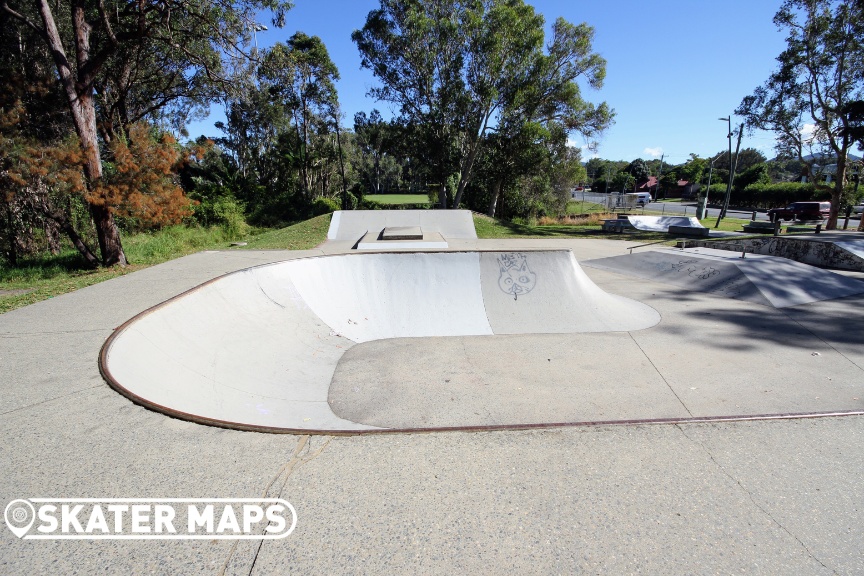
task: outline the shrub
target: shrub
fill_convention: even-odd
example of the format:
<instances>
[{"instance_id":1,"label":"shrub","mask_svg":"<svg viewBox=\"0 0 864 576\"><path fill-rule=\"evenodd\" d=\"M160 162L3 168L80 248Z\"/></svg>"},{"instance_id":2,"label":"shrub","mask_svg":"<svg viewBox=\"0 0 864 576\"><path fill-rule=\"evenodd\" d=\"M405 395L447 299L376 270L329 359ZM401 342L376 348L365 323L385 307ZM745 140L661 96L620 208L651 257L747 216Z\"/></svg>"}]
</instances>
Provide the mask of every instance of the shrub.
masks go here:
<instances>
[{"instance_id":1,"label":"shrub","mask_svg":"<svg viewBox=\"0 0 864 576\"><path fill-rule=\"evenodd\" d=\"M335 199L324 197L319 197L314 200L312 204L312 211L314 216L319 216L323 214L331 213L342 208L340 205Z\"/></svg>"},{"instance_id":2,"label":"shrub","mask_svg":"<svg viewBox=\"0 0 864 576\"><path fill-rule=\"evenodd\" d=\"M772 208L786 205L798 201L819 200L821 196L812 183L788 182L771 184L751 184L739 192L733 191L730 204L741 206L751 206L755 208Z\"/></svg>"},{"instance_id":3,"label":"shrub","mask_svg":"<svg viewBox=\"0 0 864 576\"><path fill-rule=\"evenodd\" d=\"M249 226L245 221L244 205L233 198L229 197L222 197L214 204L214 210L219 224L228 240L237 240L248 234Z\"/></svg>"}]
</instances>

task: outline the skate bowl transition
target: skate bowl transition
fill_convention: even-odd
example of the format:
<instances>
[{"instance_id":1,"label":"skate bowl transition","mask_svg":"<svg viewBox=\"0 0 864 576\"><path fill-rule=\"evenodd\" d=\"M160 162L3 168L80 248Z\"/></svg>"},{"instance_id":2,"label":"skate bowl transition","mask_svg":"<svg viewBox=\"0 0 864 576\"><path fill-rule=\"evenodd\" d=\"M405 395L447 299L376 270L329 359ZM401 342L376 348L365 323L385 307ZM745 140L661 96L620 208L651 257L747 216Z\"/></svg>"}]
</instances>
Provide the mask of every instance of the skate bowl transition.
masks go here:
<instances>
[{"instance_id":1,"label":"skate bowl transition","mask_svg":"<svg viewBox=\"0 0 864 576\"><path fill-rule=\"evenodd\" d=\"M685 228L695 228L699 229L704 228L697 218L684 216L638 216L628 215L627 220L633 228L643 231L668 232L670 227Z\"/></svg>"},{"instance_id":2,"label":"skate bowl transition","mask_svg":"<svg viewBox=\"0 0 864 576\"><path fill-rule=\"evenodd\" d=\"M138 315L116 330L103 347L100 359L101 372L112 387L137 403L180 419L233 428L277 432L308 431L339 433L382 431L395 428L353 421L337 414L327 397L342 356L352 348L390 339L418 348L410 354L422 358L425 347L451 344L461 337L480 337L486 347L500 337L512 345L514 335L626 332L649 328L661 321L658 313L647 305L606 292L591 281L568 249L512 252L494 251L385 253L351 253L295 259L246 269L217 278ZM482 387L482 368L475 384ZM419 424L399 429L425 429ZM478 364L495 360L477 357Z\"/></svg>"}]
</instances>

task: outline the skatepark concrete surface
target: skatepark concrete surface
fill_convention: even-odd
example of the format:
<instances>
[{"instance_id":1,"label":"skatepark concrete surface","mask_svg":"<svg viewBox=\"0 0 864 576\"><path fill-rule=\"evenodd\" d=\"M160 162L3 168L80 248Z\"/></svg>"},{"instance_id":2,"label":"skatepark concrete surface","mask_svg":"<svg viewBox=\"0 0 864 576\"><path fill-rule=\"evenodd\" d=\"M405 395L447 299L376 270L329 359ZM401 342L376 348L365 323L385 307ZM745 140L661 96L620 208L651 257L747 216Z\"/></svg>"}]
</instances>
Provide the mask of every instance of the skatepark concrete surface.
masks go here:
<instances>
[{"instance_id":1,"label":"skatepark concrete surface","mask_svg":"<svg viewBox=\"0 0 864 576\"><path fill-rule=\"evenodd\" d=\"M269 541L23 541L0 529L0 573L104 574L501 574L589 573L594 574L857 574L863 571L864 434L864 295L855 295L782 307L728 298L600 268L582 267L589 280L605 293L640 303L660 313L660 323L640 330L582 333L433 336L369 339L342 352L327 393L335 414L367 426L399 427L422 416L431 428L509 421L513 414L571 416L566 407L579 407L580 422L638 421L644 405L655 412L659 423L604 424L482 431L349 435L264 434L197 424L144 408L111 389L100 376L97 360L104 341L129 319L209 280L257 265L315 260L336 249L332 244L309 252L202 252L0 315L0 493L3 504L17 498L280 497L297 509L297 529L285 539ZM578 263L626 255L632 243L608 240L462 241L477 253L570 249ZM704 415L742 416L742 420L693 421ZM228 342L243 350L241 332Z\"/></svg>"},{"instance_id":2,"label":"skatepark concrete surface","mask_svg":"<svg viewBox=\"0 0 864 576\"><path fill-rule=\"evenodd\" d=\"M688 290L694 290L780 308L856 295L864 293L864 282L833 272L783 258L757 254L748 255L707 248L661 249L589 261L584 265L672 284Z\"/></svg>"},{"instance_id":3,"label":"skatepark concrete surface","mask_svg":"<svg viewBox=\"0 0 864 576\"><path fill-rule=\"evenodd\" d=\"M600 290L585 274L569 250L512 252L369 253L303 258L252 268L215 280L129 322L104 346L102 370L116 388L143 405L183 418L246 428L304 430L323 432L366 431L382 427L363 425L334 415L328 403L329 383L343 353L357 343L400 338L484 336L495 341L494 335L628 331L646 329L660 322L659 314L647 305ZM527 423L522 416L494 423L499 424ZM422 428L421 419L398 428ZM465 425L489 424L483 418ZM531 424L549 422L541 416Z\"/></svg>"}]
</instances>

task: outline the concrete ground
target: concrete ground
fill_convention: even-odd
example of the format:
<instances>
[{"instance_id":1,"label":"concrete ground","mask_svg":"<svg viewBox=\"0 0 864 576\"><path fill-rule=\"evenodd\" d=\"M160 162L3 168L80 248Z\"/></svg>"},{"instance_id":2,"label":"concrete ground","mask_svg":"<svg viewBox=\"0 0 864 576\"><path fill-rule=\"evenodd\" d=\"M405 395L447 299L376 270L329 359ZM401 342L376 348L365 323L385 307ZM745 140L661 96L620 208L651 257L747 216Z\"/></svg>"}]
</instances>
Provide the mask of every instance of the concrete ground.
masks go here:
<instances>
[{"instance_id":1,"label":"concrete ground","mask_svg":"<svg viewBox=\"0 0 864 576\"><path fill-rule=\"evenodd\" d=\"M859 574L864 572L864 489L858 479L864 474L864 416L710 423L592 426L499 432L450 432L339 437L275 435L218 429L173 419L137 406L107 387L96 368L99 349L113 329L140 311L225 272L287 257L287 252L201 252L0 316L0 505L17 498L280 497L291 502L298 512L297 530L283 540L261 542L201 541L23 541L0 529L0 573L106 574L444 574L473 572L479 574ZM664 314L661 325L643 332L626 348L587 348L599 375L637 369L651 373L675 410L733 409L737 400L760 403L770 412L779 397L803 413L859 405L864 384L864 297L853 297L777 310L587 268L589 276L606 291L644 301ZM546 240L506 243L507 249L571 247L579 260L626 254L628 242ZM508 384L535 376L515 371ZM733 392L718 396L716 382ZM478 241L480 247L501 247L493 241ZM519 350L508 353L517 365Z\"/></svg>"}]
</instances>

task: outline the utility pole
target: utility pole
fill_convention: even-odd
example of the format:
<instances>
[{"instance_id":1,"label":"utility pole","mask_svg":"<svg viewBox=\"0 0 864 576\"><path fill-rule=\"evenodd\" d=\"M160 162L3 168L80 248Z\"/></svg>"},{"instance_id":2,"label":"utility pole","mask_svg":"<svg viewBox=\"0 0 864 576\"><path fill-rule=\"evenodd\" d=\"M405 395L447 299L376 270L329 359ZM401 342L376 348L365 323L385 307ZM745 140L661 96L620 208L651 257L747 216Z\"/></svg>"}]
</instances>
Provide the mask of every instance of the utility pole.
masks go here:
<instances>
[{"instance_id":1,"label":"utility pole","mask_svg":"<svg viewBox=\"0 0 864 576\"><path fill-rule=\"evenodd\" d=\"M665 153L662 153L657 176L657 181L654 200L658 199L660 188L660 179L662 175L662 171L663 163L665 157Z\"/></svg>"},{"instance_id":2,"label":"utility pole","mask_svg":"<svg viewBox=\"0 0 864 576\"><path fill-rule=\"evenodd\" d=\"M739 128L739 132L737 141L734 164L732 161L731 146L731 140L732 132L729 133L730 173L724 203L718 215L718 219L715 224L715 228L719 227L720 220L725 217L728 209L735 172L737 168L737 164L743 132L743 128L744 124L742 123Z\"/></svg>"}]
</instances>

